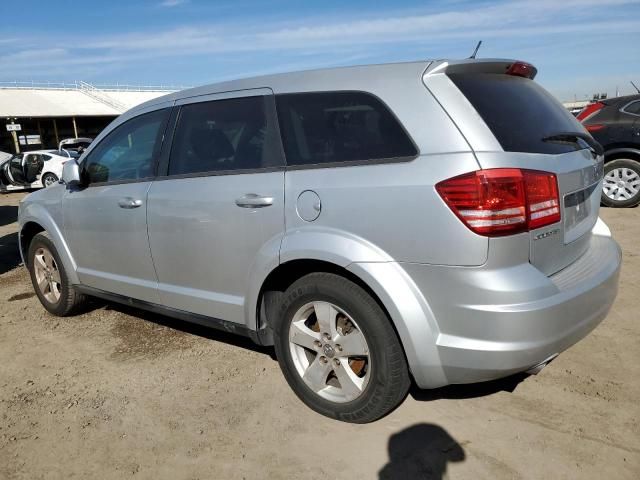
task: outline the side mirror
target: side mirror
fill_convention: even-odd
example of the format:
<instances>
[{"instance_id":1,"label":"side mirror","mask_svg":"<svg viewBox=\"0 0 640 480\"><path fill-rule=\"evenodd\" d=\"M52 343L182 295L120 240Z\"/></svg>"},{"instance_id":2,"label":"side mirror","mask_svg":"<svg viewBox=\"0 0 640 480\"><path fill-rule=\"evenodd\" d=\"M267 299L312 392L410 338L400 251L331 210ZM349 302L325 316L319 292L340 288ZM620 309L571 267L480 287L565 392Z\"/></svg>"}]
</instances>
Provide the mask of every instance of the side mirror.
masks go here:
<instances>
[{"instance_id":1,"label":"side mirror","mask_svg":"<svg viewBox=\"0 0 640 480\"><path fill-rule=\"evenodd\" d=\"M75 159L70 159L64 163L63 167L62 176L62 180L66 185L71 186L76 186L80 185L80 167Z\"/></svg>"}]
</instances>

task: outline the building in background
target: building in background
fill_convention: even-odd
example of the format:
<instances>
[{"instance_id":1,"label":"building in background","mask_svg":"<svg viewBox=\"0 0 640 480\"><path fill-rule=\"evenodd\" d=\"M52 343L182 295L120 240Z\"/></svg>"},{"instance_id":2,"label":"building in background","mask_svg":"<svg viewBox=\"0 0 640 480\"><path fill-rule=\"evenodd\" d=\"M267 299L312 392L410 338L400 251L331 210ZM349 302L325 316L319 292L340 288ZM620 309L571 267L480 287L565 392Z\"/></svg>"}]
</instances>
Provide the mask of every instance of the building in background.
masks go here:
<instances>
[{"instance_id":1,"label":"building in background","mask_svg":"<svg viewBox=\"0 0 640 480\"><path fill-rule=\"evenodd\" d=\"M125 111L141 103L177 90L183 87L108 85L95 86L85 82L65 83L40 83L0 82L0 117L2 121L0 127L0 151L14 153L47 148L56 148L61 139L76 137L88 137L93 138L116 117Z\"/></svg>"}]
</instances>

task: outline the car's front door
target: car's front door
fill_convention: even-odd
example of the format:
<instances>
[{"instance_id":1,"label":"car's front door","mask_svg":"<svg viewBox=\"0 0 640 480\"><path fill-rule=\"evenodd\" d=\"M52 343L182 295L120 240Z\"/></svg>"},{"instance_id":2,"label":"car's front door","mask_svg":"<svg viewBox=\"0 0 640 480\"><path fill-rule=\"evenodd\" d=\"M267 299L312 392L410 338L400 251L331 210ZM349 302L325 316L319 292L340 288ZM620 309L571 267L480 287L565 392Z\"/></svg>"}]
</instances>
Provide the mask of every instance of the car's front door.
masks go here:
<instances>
[{"instance_id":1,"label":"car's front door","mask_svg":"<svg viewBox=\"0 0 640 480\"><path fill-rule=\"evenodd\" d=\"M38 176L41 171L44 164L43 156L39 154L29 153L25 153L23 154L19 154L10 159L6 167L6 174L11 184L18 186L27 186L36 181Z\"/></svg>"},{"instance_id":2,"label":"car's front door","mask_svg":"<svg viewBox=\"0 0 640 480\"><path fill-rule=\"evenodd\" d=\"M166 108L138 115L116 127L93 148L81 162L82 188L68 188L63 201L65 234L77 268L78 276L82 284L97 289L154 303L158 302L157 281L149 248L146 219L147 209L147 193L154 177L169 112Z\"/></svg>"},{"instance_id":3,"label":"car's front door","mask_svg":"<svg viewBox=\"0 0 640 480\"><path fill-rule=\"evenodd\" d=\"M284 230L284 179L283 158L275 124L274 102L269 89L242 92L243 97L228 98L234 94L216 95L176 102L180 109L165 177L161 177L151 186L148 197L148 222L151 250L158 277L161 300L164 305L181 310L238 323L244 323L244 305L252 269L259 260L272 255L277 259L280 240Z\"/></svg>"}]
</instances>

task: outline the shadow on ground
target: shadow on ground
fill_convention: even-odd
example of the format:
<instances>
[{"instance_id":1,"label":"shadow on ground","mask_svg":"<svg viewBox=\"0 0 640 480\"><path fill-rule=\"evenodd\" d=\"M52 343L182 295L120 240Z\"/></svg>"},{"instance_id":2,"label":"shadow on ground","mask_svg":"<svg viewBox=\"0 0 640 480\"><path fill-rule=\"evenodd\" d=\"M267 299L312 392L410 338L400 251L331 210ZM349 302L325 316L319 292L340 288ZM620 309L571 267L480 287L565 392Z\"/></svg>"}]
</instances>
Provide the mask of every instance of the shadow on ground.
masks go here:
<instances>
[{"instance_id":1,"label":"shadow on ground","mask_svg":"<svg viewBox=\"0 0 640 480\"><path fill-rule=\"evenodd\" d=\"M410 394L415 400L422 401L430 401L440 399L461 399L481 397L491 395L502 391L512 393L520 383L530 376L525 373L520 373L507 377L491 381L470 384L450 385L436 389L426 390L421 390L414 385L411 387Z\"/></svg>"},{"instance_id":2,"label":"shadow on ground","mask_svg":"<svg viewBox=\"0 0 640 480\"><path fill-rule=\"evenodd\" d=\"M21 264L21 260L18 248L18 233L11 233L0 238L0 275L5 273Z\"/></svg>"},{"instance_id":3,"label":"shadow on ground","mask_svg":"<svg viewBox=\"0 0 640 480\"><path fill-rule=\"evenodd\" d=\"M18 207L10 205L0 205L0 226L4 226L13 223L17 221L18 211Z\"/></svg>"},{"instance_id":4,"label":"shadow on ground","mask_svg":"<svg viewBox=\"0 0 640 480\"><path fill-rule=\"evenodd\" d=\"M177 331L242 348L264 354L276 360L274 348L258 345L249 338L244 336L193 323L121 304L113 302L110 302L95 298L91 298L90 304L88 306L89 311L104 307L105 309L118 312L146 321L173 329Z\"/></svg>"},{"instance_id":5,"label":"shadow on ground","mask_svg":"<svg viewBox=\"0 0 640 480\"><path fill-rule=\"evenodd\" d=\"M463 448L448 432L438 425L424 423L420 423L407 428L391 436L388 443L389 462L379 471L379 479L383 480L408 479L440 479L444 478L449 463L460 462L464 461L466 456Z\"/></svg>"}]
</instances>

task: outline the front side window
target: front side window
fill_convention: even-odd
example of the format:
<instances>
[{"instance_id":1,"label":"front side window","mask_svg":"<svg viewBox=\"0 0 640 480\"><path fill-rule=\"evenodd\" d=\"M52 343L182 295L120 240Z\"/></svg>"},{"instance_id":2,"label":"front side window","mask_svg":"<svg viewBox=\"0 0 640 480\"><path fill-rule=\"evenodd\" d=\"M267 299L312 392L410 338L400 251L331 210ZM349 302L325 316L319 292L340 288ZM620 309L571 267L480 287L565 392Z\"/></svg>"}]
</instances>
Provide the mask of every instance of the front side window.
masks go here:
<instances>
[{"instance_id":1,"label":"front side window","mask_svg":"<svg viewBox=\"0 0 640 480\"><path fill-rule=\"evenodd\" d=\"M164 109L141 115L126 122L116 128L91 151L84 162L83 173L89 184L118 181L130 181L153 177L155 169L155 158L159 150L166 120L168 116L168 110Z\"/></svg>"},{"instance_id":2,"label":"front side window","mask_svg":"<svg viewBox=\"0 0 640 480\"><path fill-rule=\"evenodd\" d=\"M267 97L255 96L195 103L182 106L173 140L169 164L169 175L186 175L199 173L258 169L278 166L282 163L277 147L274 127L269 114Z\"/></svg>"},{"instance_id":3,"label":"front side window","mask_svg":"<svg viewBox=\"0 0 640 480\"><path fill-rule=\"evenodd\" d=\"M278 115L285 152L288 165L313 165L330 163L414 157L417 153L416 147L395 117L382 102L372 95L362 92L323 92L277 95Z\"/></svg>"}]
</instances>

